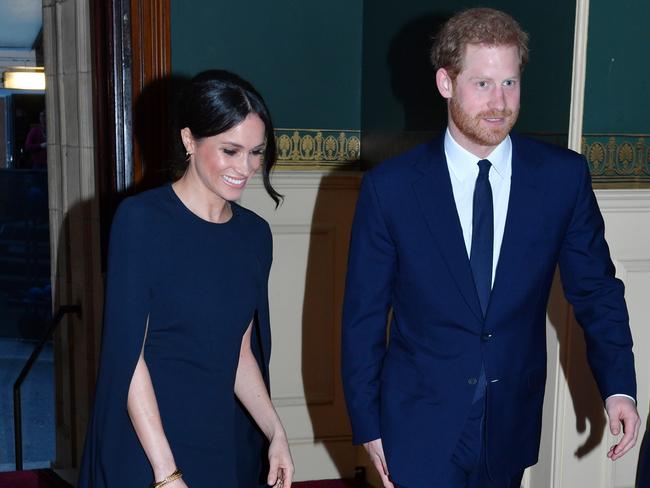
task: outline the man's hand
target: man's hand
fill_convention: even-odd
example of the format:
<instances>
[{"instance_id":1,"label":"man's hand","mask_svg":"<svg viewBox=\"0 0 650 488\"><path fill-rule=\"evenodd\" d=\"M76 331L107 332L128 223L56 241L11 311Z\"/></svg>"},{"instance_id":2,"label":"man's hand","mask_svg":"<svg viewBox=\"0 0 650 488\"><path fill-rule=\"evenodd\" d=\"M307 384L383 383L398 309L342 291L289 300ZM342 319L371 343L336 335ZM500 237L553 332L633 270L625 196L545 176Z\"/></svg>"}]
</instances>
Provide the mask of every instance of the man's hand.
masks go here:
<instances>
[{"instance_id":1,"label":"man's hand","mask_svg":"<svg viewBox=\"0 0 650 488\"><path fill-rule=\"evenodd\" d=\"M630 398L623 396L611 396L606 401L605 407L609 418L610 430L613 436L619 436L622 424L624 434L621 440L610 448L607 457L613 461L621 457L635 445L638 435L641 422L637 411L635 402Z\"/></svg>"},{"instance_id":2,"label":"man's hand","mask_svg":"<svg viewBox=\"0 0 650 488\"><path fill-rule=\"evenodd\" d=\"M394 488L393 484L389 479L389 475L383 449L381 438L379 438L363 444L370 458L378 472L381 478L384 488Z\"/></svg>"}]
</instances>

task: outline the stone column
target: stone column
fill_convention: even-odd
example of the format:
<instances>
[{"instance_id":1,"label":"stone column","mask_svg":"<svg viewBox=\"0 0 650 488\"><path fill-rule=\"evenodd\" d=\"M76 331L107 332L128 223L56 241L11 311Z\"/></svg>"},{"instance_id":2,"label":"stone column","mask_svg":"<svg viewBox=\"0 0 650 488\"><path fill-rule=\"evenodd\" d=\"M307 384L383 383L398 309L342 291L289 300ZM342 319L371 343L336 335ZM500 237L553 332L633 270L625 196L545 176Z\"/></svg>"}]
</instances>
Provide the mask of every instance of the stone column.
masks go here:
<instances>
[{"instance_id":1,"label":"stone column","mask_svg":"<svg viewBox=\"0 0 650 488\"><path fill-rule=\"evenodd\" d=\"M68 316L62 323L55 337L56 447L55 467L68 468L78 466L81 453L95 379L95 367L99 346L99 335L103 292L100 255L98 194L96 186L93 124L92 57L90 0L43 0L43 24L48 136L48 168L53 297L54 308L68 304L79 304L82 308L82 317Z\"/></svg>"}]
</instances>

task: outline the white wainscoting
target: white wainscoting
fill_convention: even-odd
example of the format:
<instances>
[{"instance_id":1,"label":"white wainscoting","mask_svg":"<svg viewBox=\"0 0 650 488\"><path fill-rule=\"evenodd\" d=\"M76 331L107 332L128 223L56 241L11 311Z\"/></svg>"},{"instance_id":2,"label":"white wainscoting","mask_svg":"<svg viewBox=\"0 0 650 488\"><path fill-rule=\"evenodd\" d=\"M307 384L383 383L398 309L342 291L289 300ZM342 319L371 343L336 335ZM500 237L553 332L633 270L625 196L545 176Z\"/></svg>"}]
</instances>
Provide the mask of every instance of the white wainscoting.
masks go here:
<instances>
[{"instance_id":1,"label":"white wainscoting","mask_svg":"<svg viewBox=\"0 0 650 488\"><path fill-rule=\"evenodd\" d=\"M351 434L340 381L340 319L350 230L361 177L360 173L345 173L278 171L273 174L273 183L277 190L285 195L285 202L275 211L258 177L244 193L242 204L256 211L271 224L274 240L274 260L270 280L270 293L273 348L271 363L272 398L287 430L296 467L296 480L351 477L355 466L365 462L359 449L351 445Z\"/></svg>"}]
</instances>

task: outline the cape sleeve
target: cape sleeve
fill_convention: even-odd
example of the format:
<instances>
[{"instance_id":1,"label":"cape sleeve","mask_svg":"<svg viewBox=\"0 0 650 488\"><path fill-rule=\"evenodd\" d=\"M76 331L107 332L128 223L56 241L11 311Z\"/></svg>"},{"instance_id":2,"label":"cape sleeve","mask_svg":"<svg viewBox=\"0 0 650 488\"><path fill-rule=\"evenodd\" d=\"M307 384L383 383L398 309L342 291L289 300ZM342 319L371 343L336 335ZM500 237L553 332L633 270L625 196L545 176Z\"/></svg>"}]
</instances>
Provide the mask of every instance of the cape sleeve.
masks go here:
<instances>
[{"instance_id":1,"label":"cape sleeve","mask_svg":"<svg viewBox=\"0 0 650 488\"><path fill-rule=\"evenodd\" d=\"M116 455L119 451L120 441L126 429L133 429L127 410L127 399L130 383L143 343L150 303L150 270L146 237L156 234L147 227L146 209L134 198L129 198L122 203L115 214L110 235L101 351L93 411L89 422L80 472L78 487L105 488L108 484L108 477L117 467Z\"/></svg>"},{"instance_id":2,"label":"cape sleeve","mask_svg":"<svg viewBox=\"0 0 650 488\"><path fill-rule=\"evenodd\" d=\"M242 404L237 401L236 415L238 479L239 488L267 487L266 478L268 471L268 442L265 436L245 409ZM261 274L257 307L251 338L251 349L258 362L259 367L267 387L270 393L269 372L271 345L271 337L268 292L268 283L272 259L272 235L268 225L265 221L261 227L262 231L261 236L253 241L260 243L257 251Z\"/></svg>"}]
</instances>

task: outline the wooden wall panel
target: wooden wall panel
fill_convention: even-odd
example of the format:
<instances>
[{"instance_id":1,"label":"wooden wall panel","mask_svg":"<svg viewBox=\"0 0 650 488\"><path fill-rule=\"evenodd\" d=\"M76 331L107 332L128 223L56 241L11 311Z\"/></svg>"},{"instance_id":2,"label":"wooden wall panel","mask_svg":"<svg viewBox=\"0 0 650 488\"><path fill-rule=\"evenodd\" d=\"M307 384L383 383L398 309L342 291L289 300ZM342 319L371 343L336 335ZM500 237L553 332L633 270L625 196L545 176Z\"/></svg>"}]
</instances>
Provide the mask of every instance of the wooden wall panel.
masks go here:
<instances>
[{"instance_id":1,"label":"wooden wall panel","mask_svg":"<svg viewBox=\"0 0 650 488\"><path fill-rule=\"evenodd\" d=\"M171 148L169 139L171 120L169 108L171 92L170 81L171 61L170 20L170 0L131 0L131 21L132 82L134 154L134 181L137 189L157 186L167 178L167 165L171 158Z\"/></svg>"}]
</instances>

